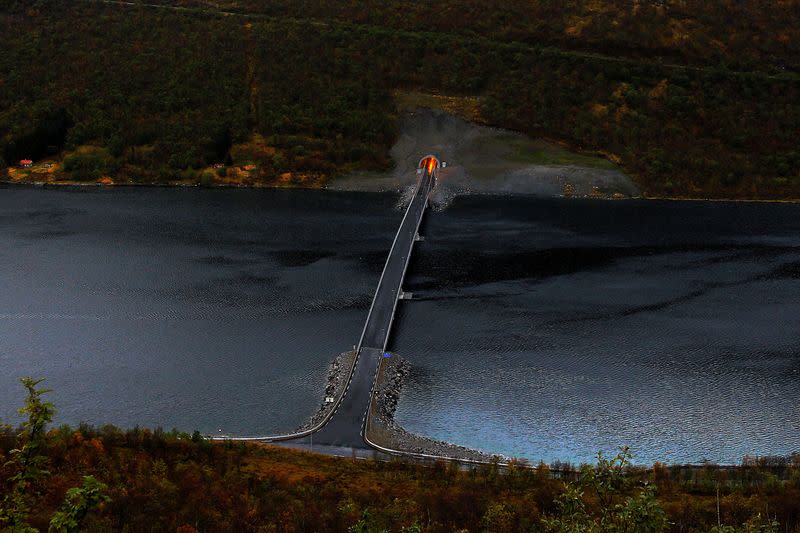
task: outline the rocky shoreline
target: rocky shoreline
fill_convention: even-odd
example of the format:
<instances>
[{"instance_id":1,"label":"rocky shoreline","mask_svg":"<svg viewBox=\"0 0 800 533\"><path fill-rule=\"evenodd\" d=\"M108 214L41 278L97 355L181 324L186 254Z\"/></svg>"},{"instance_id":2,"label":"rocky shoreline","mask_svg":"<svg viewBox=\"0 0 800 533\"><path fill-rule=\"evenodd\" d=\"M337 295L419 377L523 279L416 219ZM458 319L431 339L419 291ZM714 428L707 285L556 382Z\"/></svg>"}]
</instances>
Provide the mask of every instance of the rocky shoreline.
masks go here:
<instances>
[{"instance_id":1,"label":"rocky shoreline","mask_svg":"<svg viewBox=\"0 0 800 533\"><path fill-rule=\"evenodd\" d=\"M356 354L355 350L341 353L335 357L329 366L325 383L323 398L316 412L303 424L296 428L295 432L300 432L309 430L321 423L331 412L342 394L349 378Z\"/></svg>"},{"instance_id":2,"label":"rocky shoreline","mask_svg":"<svg viewBox=\"0 0 800 533\"><path fill-rule=\"evenodd\" d=\"M392 357L382 359L378 372L375 392L372 399L371 414L367 429L369 440L379 446L402 453L419 454L462 460L483 462L506 461L506 457L487 453L410 433L396 423L394 417L403 384L413 369L408 361L394 354ZM340 398L347 384L356 355L353 350L337 355L329 365L324 384L324 394L316 412L294 431L296 432L307 431L318 425L330 414Z\"/></svg>"},{"instance_id":3,"label":"rocky shoreline","mask_svg":"<svg viewBox=\"0 0 800 533\"><path fill-rule=\"evenodd\" d=\"M381 361L371 407L371 414L367 428L367 434L371 442L388 449L406 453L429 455L439 457L482 462L505 462L508 458L425 437L408 432L395 422L394 417L403 383L412 370L409 362L398 356L394 355Z\"/></svg>"}]
</instances>

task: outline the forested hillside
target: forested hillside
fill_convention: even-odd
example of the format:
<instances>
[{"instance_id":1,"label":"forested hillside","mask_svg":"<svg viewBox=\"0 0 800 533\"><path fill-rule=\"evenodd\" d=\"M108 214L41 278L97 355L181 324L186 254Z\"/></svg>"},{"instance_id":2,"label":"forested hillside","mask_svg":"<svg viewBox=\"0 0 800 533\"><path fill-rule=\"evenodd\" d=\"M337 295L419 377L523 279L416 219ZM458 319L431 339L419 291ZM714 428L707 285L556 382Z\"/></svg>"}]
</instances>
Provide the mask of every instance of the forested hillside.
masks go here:
<instances>
[{"instance_id":1,"label":"forested hillside","mask_svg":"<svg viewBox=\"0 0 800 533\"><path fill-rule=\"evenodd\" d=\"M14 166L22 159L52 159L51 168L9 169L10 179L52 179L316 186L351 169L385 169L391 165L388 151L396 136L394 92L408 90L479 98L482 122L557 140L582 150L601 152L631 173L648 196L800 198L800 79L798 57L800 2L628 2L504 2L490 8L471 0L444 2L297 2L285 0L164 0L165 5L187 7L180 10L108 3L5 0L0 11L0 166Z\"/></svg>"},{"instance_id":2,"label":"forested hillside","mask_svg":"<svg viewBox=\"0 0 800 533\"><path fill-rule=\"evenodd\" d=\"M773 1L635 0L612 1L546 0L508 0L501 2L466 0L435 2L369 0L357 2L306 0L165 0L165 4L187 7L221 9L231 12L352 22L416 31L420 29L486 38L499 41L555 46L623 57L695 65L715 65L726 63L730 69L780 71L784 68L800 69L800 1L794 0Z\"/></svg>"}]
</instances>

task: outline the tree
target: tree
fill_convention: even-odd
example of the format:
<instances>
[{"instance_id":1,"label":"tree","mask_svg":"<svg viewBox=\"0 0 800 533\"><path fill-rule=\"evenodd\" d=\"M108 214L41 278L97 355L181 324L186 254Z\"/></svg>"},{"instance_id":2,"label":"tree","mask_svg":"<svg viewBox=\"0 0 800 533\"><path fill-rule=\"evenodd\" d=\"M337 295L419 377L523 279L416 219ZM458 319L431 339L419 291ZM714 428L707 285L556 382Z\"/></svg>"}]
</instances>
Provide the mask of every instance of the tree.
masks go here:
<instances>
[{"instance_id":1,"label":"tree","mask_svg":"<svg viewBox=\"0 0 800 533\"><path fill-rule=\"evenodd\" d=\"M659 533L667 530L668 522L665 513L656 500L654 487L644 484L636 495L627 497L622 501L620 494L624 492L629 484L626 471L630 465L631 453L626 446L614 457L608 460L599 452L597 466L586 466L582 469L580 477L576 483L568 485L565 491L557 500L558 516L547 517L542 521L546 531L553 533ZM592 513L587 506L585 495L587 491L595 496L598 509Z\"/></svg>"},{"instance_id":2,"label":"tree","mask_svg":"<svg viewBox=\"0 0 800 533\"><path fill-rule=\"evenodd\" d=\"M0 505L0 530L16 533L32 533L38 531L27 523L36 484L50 473L46 470L48 459L43 453L47 445L46 427L52 420L55 410L53 404L41 398L50 390L36 387L44 380L27 377L20 380L28 393L25 404L18 412L22 415L27 415L27 419L22 425L22 430L17 436L18 447L11 450L11 460L5 464L17 472L8 479L12 486ZM61 508L52 518L50 524L50 531L70 533L78 530L87 515L101 503L109 501L106 485L98 481L93 476L84 476L82 487L69 488Z\"/></svg>"},{"instance_id":3,"label":"tree","mask_svg":"<svg viewBox=\"0 0 800 533\"><path fill-rule=\"evenodd\" d=\"M778 521L763 520L760 514L746 522L740 527L728 526L718 526L713 528L710 533L778 533Z\"/></svg>"},{"instance_id":4,"label":"tree","mask_svg":"<svg viewBox=\"0 0 800 533\"><path fill-rule=\"evenodd\" d=\"M0 510L0 526L8 527L13 532L35 531L26 524L29 511L29 503L33 490L34 483L49 473L45 468L48 459L40 453L46 445L45 427L52 419L55 410L53 404L42 400L42 396L50 390L36 387L44 380L27 377L20 380L28 393L24 406L17 412L28 417L22 426L22 430L17 437L22 446L11 450L11 459L8 464L16 469L16 473L9 479L13 487L3 500Z\"/></svg>"},{"instance_id":5,"label":"tree","mask_svg":"<svg viewBox=\"0 0 800 533\"><path fill-rule=\"evenodd\" d=\"M484 528L484 532L501 532L513 530L513 515L509 511L504 504L498 503L494 503L488 507L481 520L481 524Z\"/></svg>"},{"instance_id":6,"label":"tree","mask_svg":"<svg viewBox=\"0 0 800 533\"><path fill-rule=\"evenodd\" d=\"M80 528L88 514L102 503L110 502L110 498L106 494L107 488L105 484L98 481L92 476L83 476L83 487L74 487L68 490L63 504L60 510L55 513L50 521L49 532L54 533L72 533L80 530Z\"/></svg>"}]
</instances>

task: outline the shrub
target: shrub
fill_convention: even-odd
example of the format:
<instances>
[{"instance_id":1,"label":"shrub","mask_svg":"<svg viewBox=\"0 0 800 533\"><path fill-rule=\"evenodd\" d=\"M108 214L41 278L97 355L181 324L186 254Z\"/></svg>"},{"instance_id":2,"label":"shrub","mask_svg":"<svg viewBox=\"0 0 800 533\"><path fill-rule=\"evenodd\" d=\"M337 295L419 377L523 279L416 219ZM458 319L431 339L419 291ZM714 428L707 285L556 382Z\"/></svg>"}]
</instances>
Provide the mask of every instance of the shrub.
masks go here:
<instances>
[{"instance_id":1,"label":"shrub","mask_svg":"<svg viewBox=\"0 0 800 533\"><path fill-rule=\"evenodd\" d=\"M63 167L65 171L70 173L73 178L80 181L87 181L96 180L105 174L113 172L116 166L116 161L106 148L91 146L83 146L66 156L63 161Z\"/></svg>"}]
</instances>

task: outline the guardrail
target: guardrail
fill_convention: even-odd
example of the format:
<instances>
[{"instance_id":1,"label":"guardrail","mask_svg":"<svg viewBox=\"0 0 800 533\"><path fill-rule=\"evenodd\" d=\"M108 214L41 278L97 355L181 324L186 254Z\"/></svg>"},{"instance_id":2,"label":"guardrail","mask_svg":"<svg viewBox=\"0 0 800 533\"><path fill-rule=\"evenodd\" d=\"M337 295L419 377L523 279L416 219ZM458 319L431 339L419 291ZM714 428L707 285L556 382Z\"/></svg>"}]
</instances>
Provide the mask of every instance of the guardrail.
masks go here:
<instances>
[{"instance_id":1,"label":"guardrail","mask_svg":"<svg viewBox=\"0 0 800 533\"><path fill-rule=\"evenodd\" d=\"M411 251L413 250L416 239L412 239L412 241L405 259L403 270L398 288L397 298L395 298L389 324L387 328L387 333L381 350L385 350L388 343L389 337L395 316L400 292L403 284L411 256ZM414 231L415 235L418 235L419 229L427 206L430 190L428 190L425 195L424 203L425 203L416 224ZM428 175L426 170L423 179L420 184L421 188L423 186L427 187L426 179L431 180L433 179L432 175ZM411 205L410 203L409 208L410 210Z\"/></svg>"},{"instance_id":2,"label":"guardrail","mask_svg":"<svg viewBox=\"0 0 800 533\"><path fill-rule=\"evenodd\" d=\"M376 374L370 394L370 399L365 423L362 432L362 436L365 442L371 447L386 454L401 457L412 457L420 460L429 461L442 461L454 462L473 465L490 465L495 464L502 467L508 467L511 463L508 461L494 461L488 460L484 461L452 457L450 456L404 451L391 448L380 445L372 441L368 436L372 419L372 410L376 400L374 396L377 388L377 379L383 365L381 363L376 371Z\"/></svg>"},{"instance_id":3,"label":"guardrail","mask_svg":"<svg viewBox=\"0 0 800 533\"><path fill-rule=\"evenodd\" d=\"M337 411L351 384L355 369L361 356L362 344L375 304L380 287L383 282L384 276L397 241L406 219L413 205L417 192L416 188L414 195L406 210L396 233L374 295L356 350L356 355L351 366L347 382L342 391L337 398L334 406L324 418L318 424L311 428L303 431L289 434L270 436L237 437L213 435L207 437L211 440L254 441L281 442L306 437L323 428L330 420ZM383 348L384 350L388 341L388 332L392 324L397 303L395 299L392 315ZM417 187L426 186L426 180L430 177L426 169ZM422 216L420 216L414 231L418 231ZM403 273L404 278L410 254L406 258L406 262ZM369 416L370 407L368 407L365 423ZM362 437L364 433L365 424L362 425ZM372 398L372 390L370 396L370 402ZM427 203L427 196L425 202Z\"/></svg>"},{"instance_id":4,"label":"guardrail","mask_svg":"<svg viewBox=\"0 0 800 533\"><path fill-rule=\"evenodd\" d=\"M207 437L211 440L251 441L281 442L306 437L323 428L337 411L341 402L349 388L360 354L357 353L350 370L347 383L337 397L335 404L319 423L311 428L303 431L289 434L272 436L239 437L223 436L214 435Z\"/></svg>"},{"instance_id":5,"label":"guardrail","mask_svg":"<svg viewBox=\"0 0 800 533\"><path fill-rule=\"evenodd\" d=\"M389 262L406 219L412 207L416 197L417 189L415 189L415 193L407 208L394 239L388 255L372 300L365 324L358 342L357 348L360 352L367 327L369 324L377 298L379 290L384 278ZM417 187L423 187L429 175L426 169ZM385 350L386 341L383 347ZM387 331L387 340L388 338L388 329Z\"/></svg>"}]
</instances>

